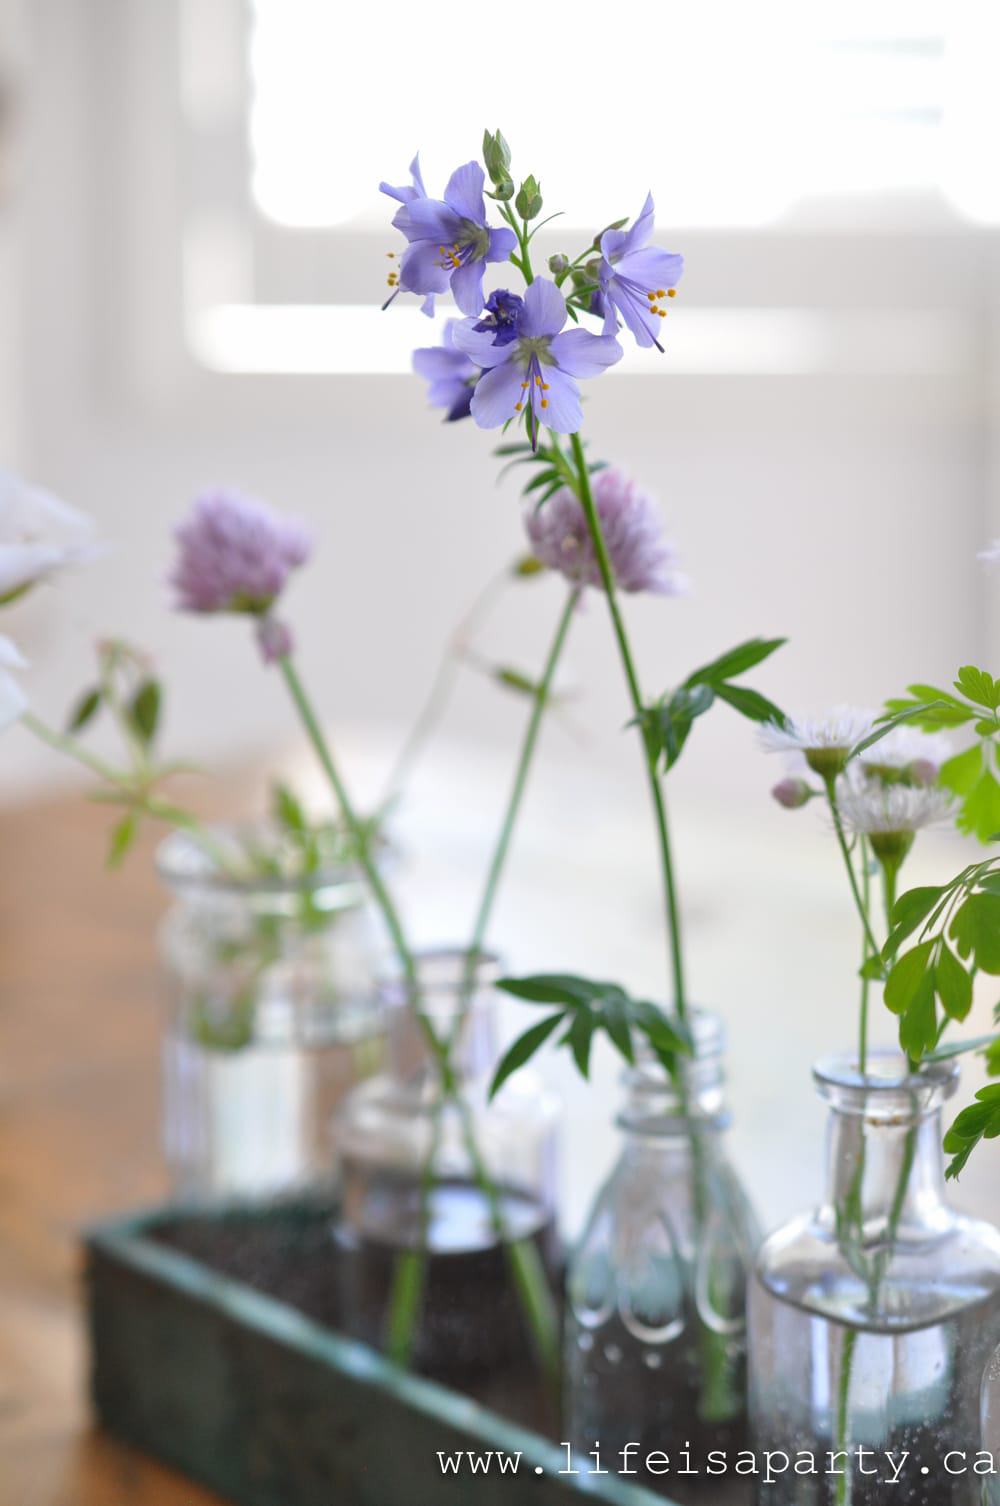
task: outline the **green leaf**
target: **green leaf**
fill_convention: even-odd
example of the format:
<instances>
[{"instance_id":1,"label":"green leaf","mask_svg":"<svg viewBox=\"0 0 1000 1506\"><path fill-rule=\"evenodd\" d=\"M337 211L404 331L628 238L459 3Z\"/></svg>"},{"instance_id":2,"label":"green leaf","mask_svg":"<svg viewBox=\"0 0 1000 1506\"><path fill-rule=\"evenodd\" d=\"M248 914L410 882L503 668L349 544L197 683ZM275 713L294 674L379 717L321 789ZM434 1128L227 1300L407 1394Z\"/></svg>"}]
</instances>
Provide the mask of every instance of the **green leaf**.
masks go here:
<instances>
[{"instance_id":1,"label":"green leaf","mask_svg":"<svg viewBox=\"0 0 1000 1506\"><path fill-rule=\"evenodd\" d=\"M863 752L880 741L898 726L921 718L935 707L933 703L902 703L905 709L899 710L880 722L876 728L851 749L848 761L857 757ZM898 703L889 702L890 707ZM943 701L937 704L945 705Z\"/></svg>"},{"instance_id":2,"label":"green leaf","mask_svg":"<svg viewBox=\"0 0 1000 1506\"><path fill-rule=\"evenodd\" d=\"M111 835L107 866L114 869L119 867L133 844L138 833L139 821L138 813L133 808L113 828Z\"/></svg>"},{"instance_id":3,"label":"green leaf","mask_svg":"<svg viewBox=\"0 0 1000 1506\"><path fill-rule=\"evenodd\" d=\"M951 1060L968 1053L980 1051L986 1051L1000 1043L1000 1035L986 1035L951 1042L936 1047L925 1055L924 1062L941 1062Z\"/></svg>"},{"instance_id":4,"label":"green leaf","mask_svg":"<svg viewBox=\"0 0 1000 1506\"><path fill-rule=\"evenodd\" d=\"M275 782L272 788L272 808L275 821L287 831L299 835L303 834L309 827L302 806L291 789L283 783Z\"/></svg>"},{"instance_id":5,"label":"green leaf","mask_svg":"<svg viewBox=\"0 0 1000 1506\"><path fill-rule=\"evenodd\" d=\"M786 719L785 715L777 705L761 694L751 688L723 683L714 686L716 695L746 717L757 722L773 722L780 726L784 725Z\"/></svg>"},{"instance_id":6,"label":"green leaf","mask_svg":"<svg viewBox=\"0 0 1000 1506\"><path fill-rule=\"evenodd\" d=\"M943 1008L950 1019L964 1021L967 1017L972 1005L973 990L971 977L943 940L935 968L935 988Z\"/></svg>"},{"instance_id":7,"label":"green leaf","mask_svg":"<svg viewBox=\"0 0 1000 1506\"><path fill-rule=\"evenodd\" d=\"M71 734L81 731L89 724L101 706L102 700L102 694L100 688L92 688L83 694L74 706L67 723L67 732Z\"/></svg>"},{"instance_id":8,"label":"green leaf","mask_svg":"<svg viewBox=\"0 0 1000 1506\"><path fill-rule=\"evenodd\" d=\"M928 973L929 962L935 945L934 940L928 940L907 951L898 959L890 972L885 989L885 1004L895 1014L902 1015L913 1003L924 986L925 977L929 981L933 997L933 980Z\"/></svg>"},{"instance_id":9,"label":"green leaf","mask_svg":"<svg viewBox=\"0 0 1000 1506\"><path fill-rule=\"evenodd\" d=\"M493 1098L511 1075L529 1061L565 1018L565 1012L561 1011L547 1017L521 1034L507 1050L497 1067L489 1089L489 1099Z\"/></svg>"},{"instance_id":10,"label":"green leaf","mask_svg":"<svg viewBox=\"0 0 1000 1506\"><path fill-rule=\"evenodd\" d=\"M924 886L907 891L897 899L892 912L892 932L883 949L882 957L887 961L891 960L903 940L914 931L938 903L945 890L940 886Z\"/></svg>"},{"instance_id":11,"label":"green leaf","mask_svg":"<svg viewBox=\"0 0 1000 1506\"><path fill-rule=\"evenodd\" d=\"M956 943L959 954L964 960L973 957L976 968L991 975L1000 975L1000 895L988 892L975 892L969 896L956 911L948 931Z\"/></svg>"},{"instance_id":12,"label":"green leaf","mask_svg":"<svg viewBox=\"0 0 1000 1506\"><path fill-rule=\"evenodd\" d=\"M517 560L511 569L511 574L519 579L527 579L536 577L547 572L548 567L534 555L528 553Z\"/></svg>"},{"instance_id":13,"label":"green leaf","mask_svg":"<svg viewBox=\"0 0 1000 1506\"><path fill-rule=\"evenodd\" d=\"M1000 825L1000 785L990 769L984 769L972 790L965 798L957 819L958 828L965 833L975 835L980 841L989 842Z\"/></svg>"},{"instance_id":14,"label":"green leaf","mask_svg":"<svg viewBox=\"0 0 1000 1506\"><path fill-rule=\"evenodd\" d=\"M745 672L762 662L788 641L785 637L770 640L755 638L743 643L693 672L684 683L689 686L705 683L717 687L719 683L730 679Z\"/></svg>"},{"instance_id":15,"label":"green leaf","mask_svg":"<svg viewBox=\"0 0 1000 1506\"><path fill-rule=\"evenodd\" d=\"M611 996L602 1004L601 1013L603 1024L610 1039L623 1058L630 1064L634 1064L635 1058L626 1002L624 998Z\"/></svg>"},{"instance_id":16,"label":"green leaf","mask_svg":"<svg viewBox=\"0 0 1000 1506\"><path fill-rule=\"evenodd\" d=\"M520 979L505 977L497 981L496 988L528 1003L561 1004L573 1007L591 1002L602 994L616 990L617 985L609 983L596 983L576 975L558 974L541 974L524 977Z\"/></svg>"},{"instance_id":17,"label":"green leaf","mask_svg":"<svg viewBox=\"0 0 1000 1506\"><path fill-rule=\"evenodd\" d=\"M585 1079L589 1079L589 1067L591 1048L596 1025L595 1019L588 1007L578 1008L563 1042L569 1045L579 1072Z\"/></svg>"},{"instance_id":18,"label":"green leaf","mask_svg":"<svg viewBox=\"0 0 1000 1506\"><path fill-rule=\"evenodd\" d=\"M159 683L152 679L146 679L139 686L128 708L128 714L130 722L144 743L150 744L155 737L160 715L162 697Z\"/></svg>"},{"instance_id":19,"label":"green leaf","mask_svg":"<svg viewBox=\"0 0 1000 1506\"><path fill-rule=\"evenodd\" d=\"M885 967L881 957L870 956L859 970L859 976L863 979L867 979L871 981L882 981L885 977Z\"/></svg>"},{"instance_id":20,"label":"green leaf","mask_svg":"<svg viewBox=\"0 0 1000 1506\"><path fill-rule=\"evenodd\" d=\"M946 1175L949 1179L956 1178L964 1168L972 1152L983 1138L996 1138L1000 1133L1000 1084L990 1084L978 1091L975 1096L975 1102L960 1112L944 1137L944 1150L954 1157L946 1169Z\"/></svg>"},{"instance_id":21,"label":"green leaf","mask_svg":"<svg viewBox=\"0 0 1000 1506\"><path fill-rule=\"evenodd\" d=\"M506 688L527 696L537 698L541 688L539 684L521 671L508 666L497 666L492 672L492 676L497 682Z\"/></svg>"},{"instance_id":22,"label":"green leaf","mask_svg":"<svg viewBox=\"0 0 1000 1506\"><path fill-rule=\"evenodd\" d=\"M939 781L944 787L961 796L967 795L973 788L983 768L983 748L978 743L945 761L940 768Z\"/></svg>"},{"instance_id":23,"label":"green leaf","mask_svg":"<svg viewBox=\"0 0 1000 1506\"><path fill-rule=\"evenodd\" d=\"M949 693L931 686L913 685L909 687L912 698L891 699L886 702L887 712L891 714L909 712L907 719L913 721L925 730L934 730L966 724L974 718L974 711Z\"/></svg>"},{"instance_id":24,"label":"green leaf","mask_svg":"<svg viewBox=\"0 0 1000 1506\"><path fill-rule=\"evenodd\" d=\"M925 1053L937 1045L938 1033L933 973L926 971L921 977L915 993L900 1019L899 1038L901 1047L912 1060L919 1061Z\"/></svg>"},{"instance_id":25,"label":"green leaf","mask_svg":"<svg viewBox=\"0 0 1000 1506\"><path fill-rule=\"evenodd\" d=\"M709 710L715 699L715 689L706 683L689 686L683 686L647 709L643 718L643 726L656 758L663 758L665 771L670 769L678 760L690 733L694 720Z\"/></svg>"},{"instance_id":26,"label":"green leaf","mask_svg":"<svg viewBox=\"0 0 1000 1506\"><path fill-rule=\"evenodd\" d=\"M995 711L1000 705L1000 686L989 673L971 665L960 667L955 684L956 688L976 704Z\"/></svg>"}]
</instances>

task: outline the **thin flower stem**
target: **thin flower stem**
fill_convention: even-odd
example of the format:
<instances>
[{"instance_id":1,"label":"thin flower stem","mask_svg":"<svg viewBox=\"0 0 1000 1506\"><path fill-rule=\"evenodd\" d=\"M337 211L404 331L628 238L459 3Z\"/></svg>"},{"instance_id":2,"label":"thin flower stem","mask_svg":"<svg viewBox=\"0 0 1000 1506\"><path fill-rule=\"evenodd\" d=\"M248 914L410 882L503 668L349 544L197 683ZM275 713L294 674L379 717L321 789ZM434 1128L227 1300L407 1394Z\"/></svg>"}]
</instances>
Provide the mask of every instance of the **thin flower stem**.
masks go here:
<instances>
[{"instance_id":1,"label":"thin flower stem","mask_svg":"<svg viewBox=\"0 0 1000 1506\"><path fill-rule=\"evenodd\" d=\"M682 1020L687 1012L683 967L681 931L665 799L656 766L657 760L643 726L645 708L627 634L617 601L614 577L592 491L587 466L579 433L570 435L570 443L576 467L579 495L593 543L628 689L642 739L644 758L657 827L669 932L669 965L673 981L675 1011Z\"/></svg>"},{"instance_id":2,"label":"thin flower stem","mask_svg":"<svg viewBox=\"0 0 1000 1506\"><path fill-rule=\"evenodd\" d=\"M20 718L21 725L49 747L70 757L103 780L124 790L129 787L129 781L125 776L83 746L69 734L63 734L50 727L30 711L25 711Z\"/></svg>"},{"instance_id":3,"label":"thin flower stem","mask_svg":"<svg viewBox=\"0 0 1000 1506\"><path fill-rule=\"evenodd\" d=\"M854 867L836 800L834 778L829 778L824 781L827 800L839 847L843 858L855 904L861 921L865 938L872 954L876 956L880 955L880 947L873 933L859 887Z\"/></svg>"},{"instance_id":4,"label":"thin flower stem","mask_svg":"<svg viewBox=\"0 0 1000 1506\"><path fill-rule=\"evenodd\" d=\"M441 1039L420 1006L419 981L414 958L394 904L369 851L366 835L297 672L288 654L278 660L290 693L307 734L338 801L345 823L357 846L359 860L384 919L406 978L412 1007L439 1071L443 1095L454 1103L461 1120L463 1136L476 1181L488 1204L492 1223L503 1246L539 1353L549 1374L555 1361L554 1316L548 1324L542 1321L544 1313L552 1311L551 1295L540 1287L545 1277L540 1265L528 1268L519 1241L507 1242L503 1239L505 1228L500 1197L477 1144L471 1114L452 1066L450 1042ZM424 1248L416 1265L405 1253L398 1285L394 1283L394 1307L390 1310L387 1332L401 1351L405 1346L405 1324L415 1324L423 1284L427 1253ZM433 1172L433 1164L424 1169L428 1179Z\"/></svg>"},{"instance_id":5,"label":"thin flower stem","mask_svg":"<svg viewBox=\"0 0 1000 1506\"><path fill-rule=\"evenodd\" d=\"M859 1018L858 1066L861 1076L865 1076L867 1071L869 1003L870 981L863 970L861 981L861 992ZM862 873L862 898L865 914L870 916L870 881L868 843L863 835L860 840L860 846ZM871 955L867 935L863 936L862 954L864 970Z\"/></svg>"},{"instance_id":6,"label":"thin flower stem","mask_svg":"<svg viewBox=\"0 0 1000 1506\"><path fill-rule=\"evenodd\" d=\"M570 591L557 623L556 631L534 696L531 714L525 732L510 794L486 878L469 945L469 952L473 957L480 951L486 934L517 819L519 814L544 714L549 703L553 681L580 595L579 587Z\"/></svg>"}]
</instances>

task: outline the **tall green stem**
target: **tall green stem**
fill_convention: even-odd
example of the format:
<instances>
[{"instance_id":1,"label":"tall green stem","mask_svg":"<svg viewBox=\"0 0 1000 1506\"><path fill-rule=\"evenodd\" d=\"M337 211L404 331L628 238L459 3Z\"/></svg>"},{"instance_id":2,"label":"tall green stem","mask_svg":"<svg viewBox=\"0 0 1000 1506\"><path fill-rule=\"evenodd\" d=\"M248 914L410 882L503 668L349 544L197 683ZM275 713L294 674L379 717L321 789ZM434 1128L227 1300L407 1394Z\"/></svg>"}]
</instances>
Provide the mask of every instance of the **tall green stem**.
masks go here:
<instances>
[{"instance_id":1,"label":"tall green stem","mask_svg":"<svg viewBox=\"0 0 1000 1506\"><path fill-rule=\"evenodd\" d=\"M859 1020L858 1065L861 1076L865 1076L867 1071L869 1002L870 981L865 970L871 954L867 934L863 938L862 954L863 958ZM865 915L870 918L870 881L868 843L863 835L860 839L860 849L862 876L862 901Z\"/></svg>"},{"instance_id":2,"label":"tall green stem","mask_svg":"<svg viewBox=\"0 0 1000 1506\"><path fill-rule=\"evenodd\" d=\"M480 951L486 934L522 801L544 714L550 699L553 681L580 595L579 589L572 589L558 620L556 629L540 680L535 691L532 708L522 744L508 801L486 877L472 932L469 951L473 956Z\"/></svg>"},{"instance_id":3,"label":"tall green stem","mask_svg":"<svg viewBox=\"0 0 1000 1506\"><path fill-rule=\"evenodd\" d=\"M570 435L570 442L577 473L579 495L594 548L628 690L642 739L644 759L657 828L669 932L669 967L672 978L675 1010L680 1019L685 1016L687 1007L683 966L681 931L665 798L657 769L657 758L644 727L645 708L627 634L617 601L615 581L591 487L588 470L579 433Z\"/></svg>"}]
</instances>

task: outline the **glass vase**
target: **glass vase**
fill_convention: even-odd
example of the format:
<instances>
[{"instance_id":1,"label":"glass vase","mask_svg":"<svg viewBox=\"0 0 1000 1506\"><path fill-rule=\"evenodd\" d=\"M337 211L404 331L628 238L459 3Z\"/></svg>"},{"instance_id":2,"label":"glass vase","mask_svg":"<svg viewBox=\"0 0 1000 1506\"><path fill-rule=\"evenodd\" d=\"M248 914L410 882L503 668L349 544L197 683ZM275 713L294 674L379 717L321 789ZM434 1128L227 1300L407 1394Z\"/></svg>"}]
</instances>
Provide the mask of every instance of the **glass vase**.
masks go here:
<instances>
[{"instance_id":1,"label":"glass vase","mask_svg":"<svg viewBox=\"0 0 1000 1506\"><path fill-rule=\"evenodd\" d=\"M758 1480L758 1499L771 1505L866 1506L891 1500L901 1506L979 1506L983 1481L970 1468L977 1448L980 1381L1000 1316L1000 1235L993 1227L955 1213L944 1196L941 1107L954 1091L959 1073L952 1063L931 1064L912 1075L901 1056L875 1052L863 1077L850 1058L832 1058L814 1069L818 1089L830 1106L827 1191L821 1207L772 1234L760 1251L749 1298L750 1402L755 1448L787 1454L792 1462L771 1485ZM816 1460L816 1473L794 1472L799 1452ZM971 1465L964 1473L954 1470L961 1452Z\"/></svg>"},{"instance_id":2,"label":"glass vase","mask_svg":"<svg viewBox=\"0 0 1000 1506\"><path fill-rule=\"evenodd\" d=\"M629 1470L638 1470L637 1482L679 1500L720 1499L718 1478L662 1472L662 1458L649 1470L643 1463L653 1451L676 1461L686 1447L693 1471L711 1449L735 1450L746 1443L745 1364L745 1288L759 1236L754 1214L725 1153L724 1032L718 1017L700 1010L691 1017L695 1051L674 1082L653 1054L643 1054L624 1075L626 1099L616 1121L625 1141L619 1160L597 1198L568 1270L564 1373L565 1421L576 1467L586 1471L599 1441L603 1468L621 1468L621 1449L632 1444Z\"/></svg>"},{"instance_id":3,"label":"glass vase","mask_svg":"<svg viewBox=\"0 0 1000 1506\"><path fill-rule=\"evenodd\" d=\"M401 980L388 983L383 990L388 1040L386 1071L357 1088L343 1106L338 1133L344 1199L335 1234L340 1253L342 1322L350 1334L408 1361L420 1372L512 1411L531 1363L532 1343L518 1286L518 1259L528 1259L550 1284L558 1259L555 1205L557 1102L528 1070L513 1075L491 1103L486 1095L496 1060L493 1025L496 959L484 954L470 960L464 951L438 950L417 956L417 994ZM441 1039L450 1040L454 1092L446 1091L441 1066L418 1019L417 1009ZM410 1305L410 1332L399 1327L404 1273L418 1294Z\"/></svg>"},{"instance_id":4,"label":"glass vase","mask_svg":"<svg viewBox=\"0 0 1000 1506\"><path fill-rule=\"evenodd\" d=\"M983 1506L1000 1506L1000 1345L992 1353L983 1376L981 1391L981 1462L990 1472L983 1477Z\"/></svg>"},{"instance_id":5,"label":"glass vase","mask_svg":"<svg viewBox=\"0 0 1000 1506\"><path fill-rule=\"evenodd\" d=\"M222 868L191 835L175 832L158 849L158 871L175 898L161 929L161 949L169 982L168 1013L163 1049L164 1145L177 1199L185 1203L243 1201L331 1195L336 1167L331 1135L335 1113L347 1092L381 1065L383 1037L374 982L379 940L360 873L350 866L320 868L305 875L286 864L282 835L271 828L214 829L210 838L227 862Z\"/></svg>"}]
</instances>

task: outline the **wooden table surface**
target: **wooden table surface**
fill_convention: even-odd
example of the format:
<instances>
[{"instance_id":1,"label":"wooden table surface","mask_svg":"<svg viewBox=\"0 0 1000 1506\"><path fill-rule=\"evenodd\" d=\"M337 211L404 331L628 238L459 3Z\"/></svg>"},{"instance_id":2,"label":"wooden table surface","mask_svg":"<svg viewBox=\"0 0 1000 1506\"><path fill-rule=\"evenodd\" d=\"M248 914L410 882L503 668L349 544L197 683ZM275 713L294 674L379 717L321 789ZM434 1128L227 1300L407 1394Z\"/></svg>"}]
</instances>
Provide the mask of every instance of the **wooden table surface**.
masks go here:
<instances>
[{"instance_id":1,"label":"wooden table surface","mask_svg":"<svg viewBox=\"0 0 1000 1506\"><path fill-rule=\"evenodd\" d=\"M152 832L119 873L107 874L102 867L108 813L79 799L0 812L0 1352L0 1506L207 1506L219 1498L98 1432L90 1420L87 1399L87 1356L81 1317L79 1229L96 1215L154 1202L164 1194L165 1178L158 1151L158 983L154 925L164 903L149 862Z\"/></svg>"}]
</instances>

